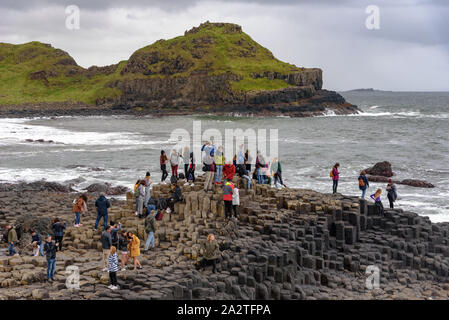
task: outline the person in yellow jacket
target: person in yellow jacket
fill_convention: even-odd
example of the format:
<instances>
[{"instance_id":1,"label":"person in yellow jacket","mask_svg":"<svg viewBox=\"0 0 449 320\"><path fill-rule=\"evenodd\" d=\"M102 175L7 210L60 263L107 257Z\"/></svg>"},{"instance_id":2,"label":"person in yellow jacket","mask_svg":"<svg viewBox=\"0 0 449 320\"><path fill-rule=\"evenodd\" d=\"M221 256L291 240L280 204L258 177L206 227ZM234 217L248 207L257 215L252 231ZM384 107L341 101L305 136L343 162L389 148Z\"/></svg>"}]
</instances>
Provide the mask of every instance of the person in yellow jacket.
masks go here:
<instances>
[{"instance_id":1,"label":"person in yellow jacket","mask_svg":"<svg viewBox=\"0 0 449 320\"><path fill-rule=\"evenodd\" d=\"M138 258L140 255L140 241L138 237L134 234L132 232L128 232L127 236L130 241L128 246L129 250L129 254L132 259L133 257L134 269L135 271L138 265L140 270L142 268L141 264Z\"/></svg>"},{"instance_id":2,"label":"person in yellow jacket","mask_svg":"<svg viewBox=\"0 0 449 320\"><path fill-rule=\"evenodd\" d=\"M216 153L215 159L215 163L217 168L216 175L215 184L221 184L222 175L223 169L223 167L225 163L225 159L222 146L219 146Z\"/></svg>"}]
</instances>

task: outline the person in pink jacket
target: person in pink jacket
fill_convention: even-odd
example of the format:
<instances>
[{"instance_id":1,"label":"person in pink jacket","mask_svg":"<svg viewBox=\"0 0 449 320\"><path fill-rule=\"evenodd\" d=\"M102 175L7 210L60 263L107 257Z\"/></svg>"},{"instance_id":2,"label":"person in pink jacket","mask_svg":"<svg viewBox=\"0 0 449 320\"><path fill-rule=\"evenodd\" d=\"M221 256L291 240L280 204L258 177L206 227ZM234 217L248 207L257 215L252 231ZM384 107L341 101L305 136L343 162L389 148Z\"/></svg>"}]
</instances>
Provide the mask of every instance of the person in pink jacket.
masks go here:
<instances>
[{"instance_id":1,"label":"person in pink jacket","mask_svg":"<svg viewBox=\"0 0 449 320\"><path fill-rule=\"evenodd\" d=\"M339 171L338 169L340 165L338 164L340 163L336 163L333 167L330 173L330 177L332 178L333 182L333 192L334 194L337 193L337 190L339 178Z\"/></svg>"}]
</instances>

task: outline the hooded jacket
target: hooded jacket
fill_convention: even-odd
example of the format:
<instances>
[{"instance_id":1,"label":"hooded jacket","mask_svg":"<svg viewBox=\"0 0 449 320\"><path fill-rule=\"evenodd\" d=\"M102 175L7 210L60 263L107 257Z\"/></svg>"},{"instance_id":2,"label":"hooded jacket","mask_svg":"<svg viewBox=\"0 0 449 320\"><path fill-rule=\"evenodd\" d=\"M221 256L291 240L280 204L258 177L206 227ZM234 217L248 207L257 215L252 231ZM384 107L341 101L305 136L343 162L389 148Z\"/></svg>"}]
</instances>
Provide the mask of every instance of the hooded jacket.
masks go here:
<instances>
[{"instance_id":1,"label":"hooded jacket","mask_svg":"<svg viewBox=\"0 0 449 320\"><path fill-rule=\"evenodd\" d=\"M108 199L104 196L102 195L96 200L95 205L97 207L97 211L98 215L103 216L107 216L108 214L108 208L110 207L110 203Z\"/></svg>"},{"instance_id":2,"label":"hooded jacket","mask_svg":"<svg viewBox=\"0 0 449 320\"><path fill-rule=\"evenodd\" d=\"M233 180L235 173L236 167L233 165L225 164L223 168L223 175L225 179Z\"/></svg>"}]
</instances>

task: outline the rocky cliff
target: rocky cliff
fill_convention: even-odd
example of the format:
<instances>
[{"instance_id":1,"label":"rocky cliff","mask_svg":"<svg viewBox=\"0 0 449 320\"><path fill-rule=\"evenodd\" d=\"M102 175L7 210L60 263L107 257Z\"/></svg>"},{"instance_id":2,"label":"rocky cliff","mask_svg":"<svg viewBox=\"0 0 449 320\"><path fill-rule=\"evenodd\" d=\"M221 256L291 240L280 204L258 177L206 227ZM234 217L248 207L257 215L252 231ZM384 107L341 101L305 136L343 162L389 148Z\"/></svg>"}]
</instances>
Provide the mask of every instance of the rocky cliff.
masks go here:
<instances>
[{"instance_id":1,"label":"rocky cliff","mask_svg":"<svg viewBox=\"0 0 449 320\"><path fill-rule=\"evenodd\" d=\"M237 112L244 113L287 114L295 116L306 116L332 109L341 114L357 112L357 107L348 103L337 93L322 90L322 70L317 68L302 68L276 59L270 51L263 47L242 31L241 27L235 24L206 22L185 32L183 36L167 40L160 40L133 53L128 61L123 61L116 65L83 69L64 51L36 42L19 45L0 44L0 66L4 71L0 76L0 104L3 110L29 109L30 105L40 105L45 109L55 110L55 103L83 103L90 109L106 109L117 112L137 111L151 113L185 113L208 112L222 113ZM70 106L58 108L71 110Z\"/></svg>"}]
</instances>

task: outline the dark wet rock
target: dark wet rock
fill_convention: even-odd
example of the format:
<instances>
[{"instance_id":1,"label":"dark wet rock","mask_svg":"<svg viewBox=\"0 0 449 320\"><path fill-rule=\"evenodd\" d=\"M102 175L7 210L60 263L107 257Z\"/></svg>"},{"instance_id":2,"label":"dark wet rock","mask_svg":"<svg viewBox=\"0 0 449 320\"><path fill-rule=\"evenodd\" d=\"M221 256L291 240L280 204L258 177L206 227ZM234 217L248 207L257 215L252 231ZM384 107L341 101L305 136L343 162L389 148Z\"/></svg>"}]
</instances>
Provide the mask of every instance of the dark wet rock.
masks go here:
<instances>
[{"instance_id":1,"label":"dark wet rock","mask_svg":"<svg viewBox=\"0 0 449 320\"><path fill-rule=\"evenodd\" d=\"M112 186L111 184L107 183L102 184L100 183L96 183L89 185L86 189L87 192L92 193L104 193L108 195L120 195L125 194L128 190L129 192L129 188L122 186Z\"/></svg>"},{"instance_id":2,"label":"dark wet rock","mask_svg":"<svg viewBox=\"0 0 449 320\"><path fill-rule=\"evenodd\" d=\"M413 179L405 179L398 183L399 184L408 185L408 186L424 188L432 188L436 187L432 184L426 181Z\"/></svg>"},{"instance_id":3,"label":"dark wet rock","mask_svg":"<svg viewBox=\"0 0 449 320\"><path fill-rule=\"evenodd\" d=\"M384 162L379 162L374 165L373 167L365 169L365 170L367 174L375 176L392 177L394 174L392 170L391 163L387 161L382 161Z\"/></svg>"},{"instance_id":4,"label":"dark wet rock","mask_svg":"<svg viewBox=\"0 0 449 320\"><path fill-rule=\"evenodd\" d=\"M39 181L28 183L23 182L19 183L4 183L0 184L0 192L6 192L13 191L15 192L34 191L61 192L65 193L74 191L71 186L58 183L54 182L49 182L41 180Z\"/></svg>"}]
</instances>

